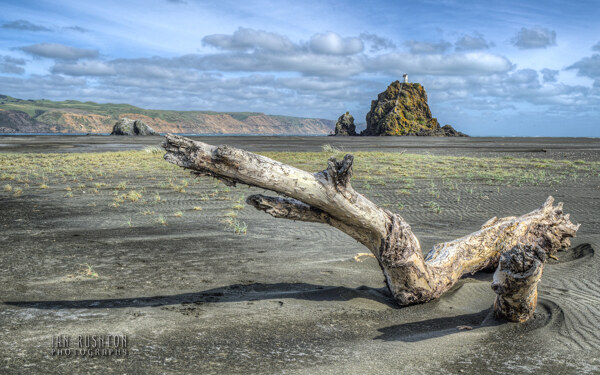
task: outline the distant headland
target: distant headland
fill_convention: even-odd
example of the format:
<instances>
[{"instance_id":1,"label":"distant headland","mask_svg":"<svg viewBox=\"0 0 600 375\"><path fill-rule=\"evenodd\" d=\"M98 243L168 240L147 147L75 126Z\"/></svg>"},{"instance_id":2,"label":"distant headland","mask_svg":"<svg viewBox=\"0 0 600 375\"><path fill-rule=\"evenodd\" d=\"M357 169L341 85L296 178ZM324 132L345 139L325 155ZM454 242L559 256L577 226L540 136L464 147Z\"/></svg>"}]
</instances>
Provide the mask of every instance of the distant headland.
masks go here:
<instances>
[{"instance_id":1,"label":"distant headland","mask_svg":"<svg viewBox=\"0 0 600 375\"><path fill-rule=\"evenodd\" d=\"M140 120L159 133L218 134L327 135L332 131L335 121L316 118L305 118L275 115L253 112L176 111L172 110L154 110L144 109L127 104L100 104L92 102L82 102L73 100L61 101L39 100L23 100L0 94L0 133L111 133L116 122L121 119Z\"/></svg>"}]
</instances>

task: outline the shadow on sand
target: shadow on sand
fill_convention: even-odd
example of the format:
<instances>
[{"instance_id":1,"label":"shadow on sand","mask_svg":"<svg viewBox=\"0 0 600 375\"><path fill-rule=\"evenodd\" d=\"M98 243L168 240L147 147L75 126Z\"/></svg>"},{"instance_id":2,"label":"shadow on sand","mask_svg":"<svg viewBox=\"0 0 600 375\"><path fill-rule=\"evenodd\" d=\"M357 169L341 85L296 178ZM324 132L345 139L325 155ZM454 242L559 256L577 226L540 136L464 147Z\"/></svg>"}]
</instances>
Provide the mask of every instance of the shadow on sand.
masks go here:
<instances>
[{"instance_id":1,"label":"shadow on sand","mask_svg":"<svg viewBox=\"0 0 600 375\"><path fill-rule=\"evenodd\" d=\"M5 304L26 308L49 309L111 308L120 308L129 307L138 308L182 304L253 301L271 299L299 299L313 301L346 301L356 298L369 299L386 305L392 308L399 308L387 288L372 288L364 286L353 288L338 286L326 286L303 283L276 283L272 284L258 283L250 284L236 284L195 293L188 293L164 296L105 299L71 300L25 301L4 301Z\"/></svg>"},{"instance_id":2,"label":"shadow on sand","mask_svg":"<svg viewBox=\"0 0 600 375\"><path fill-rule=\"evenodd\" d=\"M253 283L251 284L236 284L194 293L187 293L164 296L105 299L70 300L26 301L4 301L4 304L24 308L47 309L55 310L68 309L140 308L195 304L252 301L274 299L298 299L312 301L347 301L357 298L367 299L384 304L391 308L399 308L387 288L372 288L365 286L354 288L338 286L327 286L304 283ZM381 334L373 340L415 342L435 338L457 333L466 327L470 330L503 324L492 317L493 313L491 307L476 313L436 318L415 322L400 324L378 329Z\"/></svg>"},{"instance_id":3,"label":"shadow on sand","mask_svg":"<svg viewBox=\"0 0 600 375\"><path fill-rule=\"evenodd\" d=\"M381 334L374 339L378 340L391 341L417 342L423 340L441 337L459 332L462 330L468 331L503 324L503 322L495 319L491 307L476 313L430 319L421 321L401 324L378 329Z\"/></svg>"}]
</instances>

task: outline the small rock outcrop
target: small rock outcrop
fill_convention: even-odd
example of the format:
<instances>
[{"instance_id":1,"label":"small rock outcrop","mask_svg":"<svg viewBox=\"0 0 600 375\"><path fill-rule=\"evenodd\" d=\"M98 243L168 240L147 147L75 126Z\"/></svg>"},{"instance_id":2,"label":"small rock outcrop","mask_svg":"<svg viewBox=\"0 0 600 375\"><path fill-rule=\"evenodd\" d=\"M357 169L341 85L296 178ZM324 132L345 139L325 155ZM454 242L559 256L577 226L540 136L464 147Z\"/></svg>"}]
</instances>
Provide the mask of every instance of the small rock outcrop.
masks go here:
<instances>
[{"instance_id":1,"label":"small rock outcrop","mask_svg":"<svg viewBox=\"0 0 600 375\"><path fill-rule=\"evenodd\" d=\"M458 137L467 137L468 135L464 133L460 132L456 130L450 125L444 125L443 127L435 129L423 129L414 135L421 136L437 136Z\"/></svg>"},{"instance_id":2,"label":"small rock outcrop","mask_svg":"<svg viewBox=\"0 0 600 375\"><path fill-rule=\"evenodd\" d=\"M16 130L12 128L4 127L0 127L0 133L16 133Z\"/></svg>"},{"instance_id":3,"label":"small rock outcrop","mask_svg":"<svg viewBox=\"0 0 600 375\"><path fill-rule=\"evenodd\" d=\"M341 115L338 119L336 123L335 130L335 134L333 135L340 136L356 136L357 134L353 116L347 112L345 114Z\"/></svg>"},{"instance_id":4,"label":"small rock outcrop","mask_svg":"<svg viewBox=\"0 0 600 375\"><path fill-rule=\"evenodd\" d=\"M432 116L427 101L427 94L423 86L418 83L403 83L396 81L390 84L385 91L379 94L377 99L372 101L370 110L366 116L367 127L360 135L377 136L381 135L392 136L412 135L427 136L467 136L455 130L449 124L441 128L436 118Z\"/></svg>"},{"instance_id":5,"label":"small rock outcrop","mask_svg":"<svg viewBox=\"0 0 600 375\"><path fill-rule=\"evenodd\" d=\"M120 118L115 124L111 133L111 135L139 135L143 136L158 135L152 128L140 120L134 120L126 118Z\"/></svg>"}]
</instances>

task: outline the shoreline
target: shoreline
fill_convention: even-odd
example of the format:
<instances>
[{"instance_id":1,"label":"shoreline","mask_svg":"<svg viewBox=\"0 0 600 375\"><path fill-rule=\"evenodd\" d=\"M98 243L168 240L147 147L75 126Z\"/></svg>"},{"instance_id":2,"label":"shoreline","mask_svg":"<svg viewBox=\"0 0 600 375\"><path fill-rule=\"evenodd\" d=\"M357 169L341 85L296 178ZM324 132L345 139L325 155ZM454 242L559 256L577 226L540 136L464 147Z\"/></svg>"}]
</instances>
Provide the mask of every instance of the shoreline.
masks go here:
<instances>
[{"instance_id":1,"label":"shoreline","mask_svg":"<svg viewBox=\"0 0 600 375\"><path fill-rule=\"evenodd\" d=\"M409 138L426 139L441 138L445 139L462 138L460 137L424 136L417 136L413 135L403 136L335 136L332 134L276 134L254 133L159 133L159 136L163 137L167 134L172 134L189 137L308 137L353 138ZM600 139L600 137L579 137L557 136L526 136L480 135L470 135L466 138L492 138L525 139L531 138L538 139ZM111 133L22 133L17 132L13 133L0 133L0 137L23 136L103 136L111 136ZM129 137L127 136L117 136L120 137ZM132 137L141 137L139 136L129 136ZM151 136L142 136L145 137L153 137Z\"/></svg>"},{"instance_id":2,"label":"shoreline","mask_svg":"<svg viewBox=\"0 0 600 375\"><path fill-rule=\"evenodd\" d=\"M282 151L304 151L311 152L322 151L323 145L330 145L335 148L348 153L363 151L427 153L435 155L462 155L493 157L505 157L512 153L524 157L577 160L600 160L600 138L550 138L520 137L516 138L502 137L365 137L291 136L235 136L212 135L210 136L190 136L190 138L212 144L225 144L246 149L253 152ZM149 146L160 146L163 136L99 136L55 135L29 136L0 136L0 152L39 152L43 153L60 152L108 152L124 150L141 150Z\"/></svg>"}]
</instances>

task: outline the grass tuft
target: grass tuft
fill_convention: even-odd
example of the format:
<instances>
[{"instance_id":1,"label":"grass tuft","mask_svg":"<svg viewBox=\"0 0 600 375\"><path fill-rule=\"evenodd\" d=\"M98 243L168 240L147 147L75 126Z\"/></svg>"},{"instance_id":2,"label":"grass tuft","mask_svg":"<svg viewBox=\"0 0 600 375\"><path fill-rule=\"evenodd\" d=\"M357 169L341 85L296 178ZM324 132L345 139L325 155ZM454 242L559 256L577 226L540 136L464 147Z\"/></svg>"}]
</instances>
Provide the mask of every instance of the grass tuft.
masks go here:
<instances>
[{"instance_id":1,"label":"grass tuft","mask_svg":"<svg viewBox=\"0 0 600 375\"><path fill-rule=\"evenodd\" d=\"M99 277L99 275L93 268L90 264L86 263L85 264L81 264L81 267L78 272L79 275L84 277L97 278Z\"/></svg>"},{"instance_id":2,"label":"grass tuft","mask_svg":"<svg viewBox=\"0 0 600 375\"><path fill-rule=\"evenodd\" d=\"M325 144L321 146L321 148L322 152L327 153L337 153L342 151L342 150L333 146L329 144Z\"/></svg>"},{"instance_id":3,"label":"grass tuft","mask_svg":"<svg viewBox=\"0 0 600 375\"><path fill-rule=\"evenodd\" d=\"M147 146L142 150L148 154L155 155L159 155L165 153L165 151L162 147L158 146Z\"/></svg>"},{"instance_id":4,"label":"grass tuft","mask_svg":"<svg viewBox=\"0 0 600 375\"><path fill-rule=\"evenodd\" d=\"M433 212L437 214L440 214L442 210L441 206L436 202L432 201L430 201L426 203L426 205L432 213Z\"/></svg>"},{"instance_id":5,"label":"grass tuft","mask_svg":"<svg viewBox=\"0 0 600 375\"><path fill-rule=\"evenodd\" d=\"M247 226L245 222L240 222L237 218L233 217L227 217L225 220L225 224L227 225L227 229L233 230L234 233L239 235L244 234L244 236L247 232Z\"/></svg>"},{"instance_id":6,"label":"grass tuft","mask_svg":"<svg viewBox=\"0 0 600 375\"><path fill-rule=\"evenodd\" d=\"M134 190L131 190L126 196L126 198L132 202L137 202L141 197L142 199L142 194Z\"/></svg>"}]
</instances>

